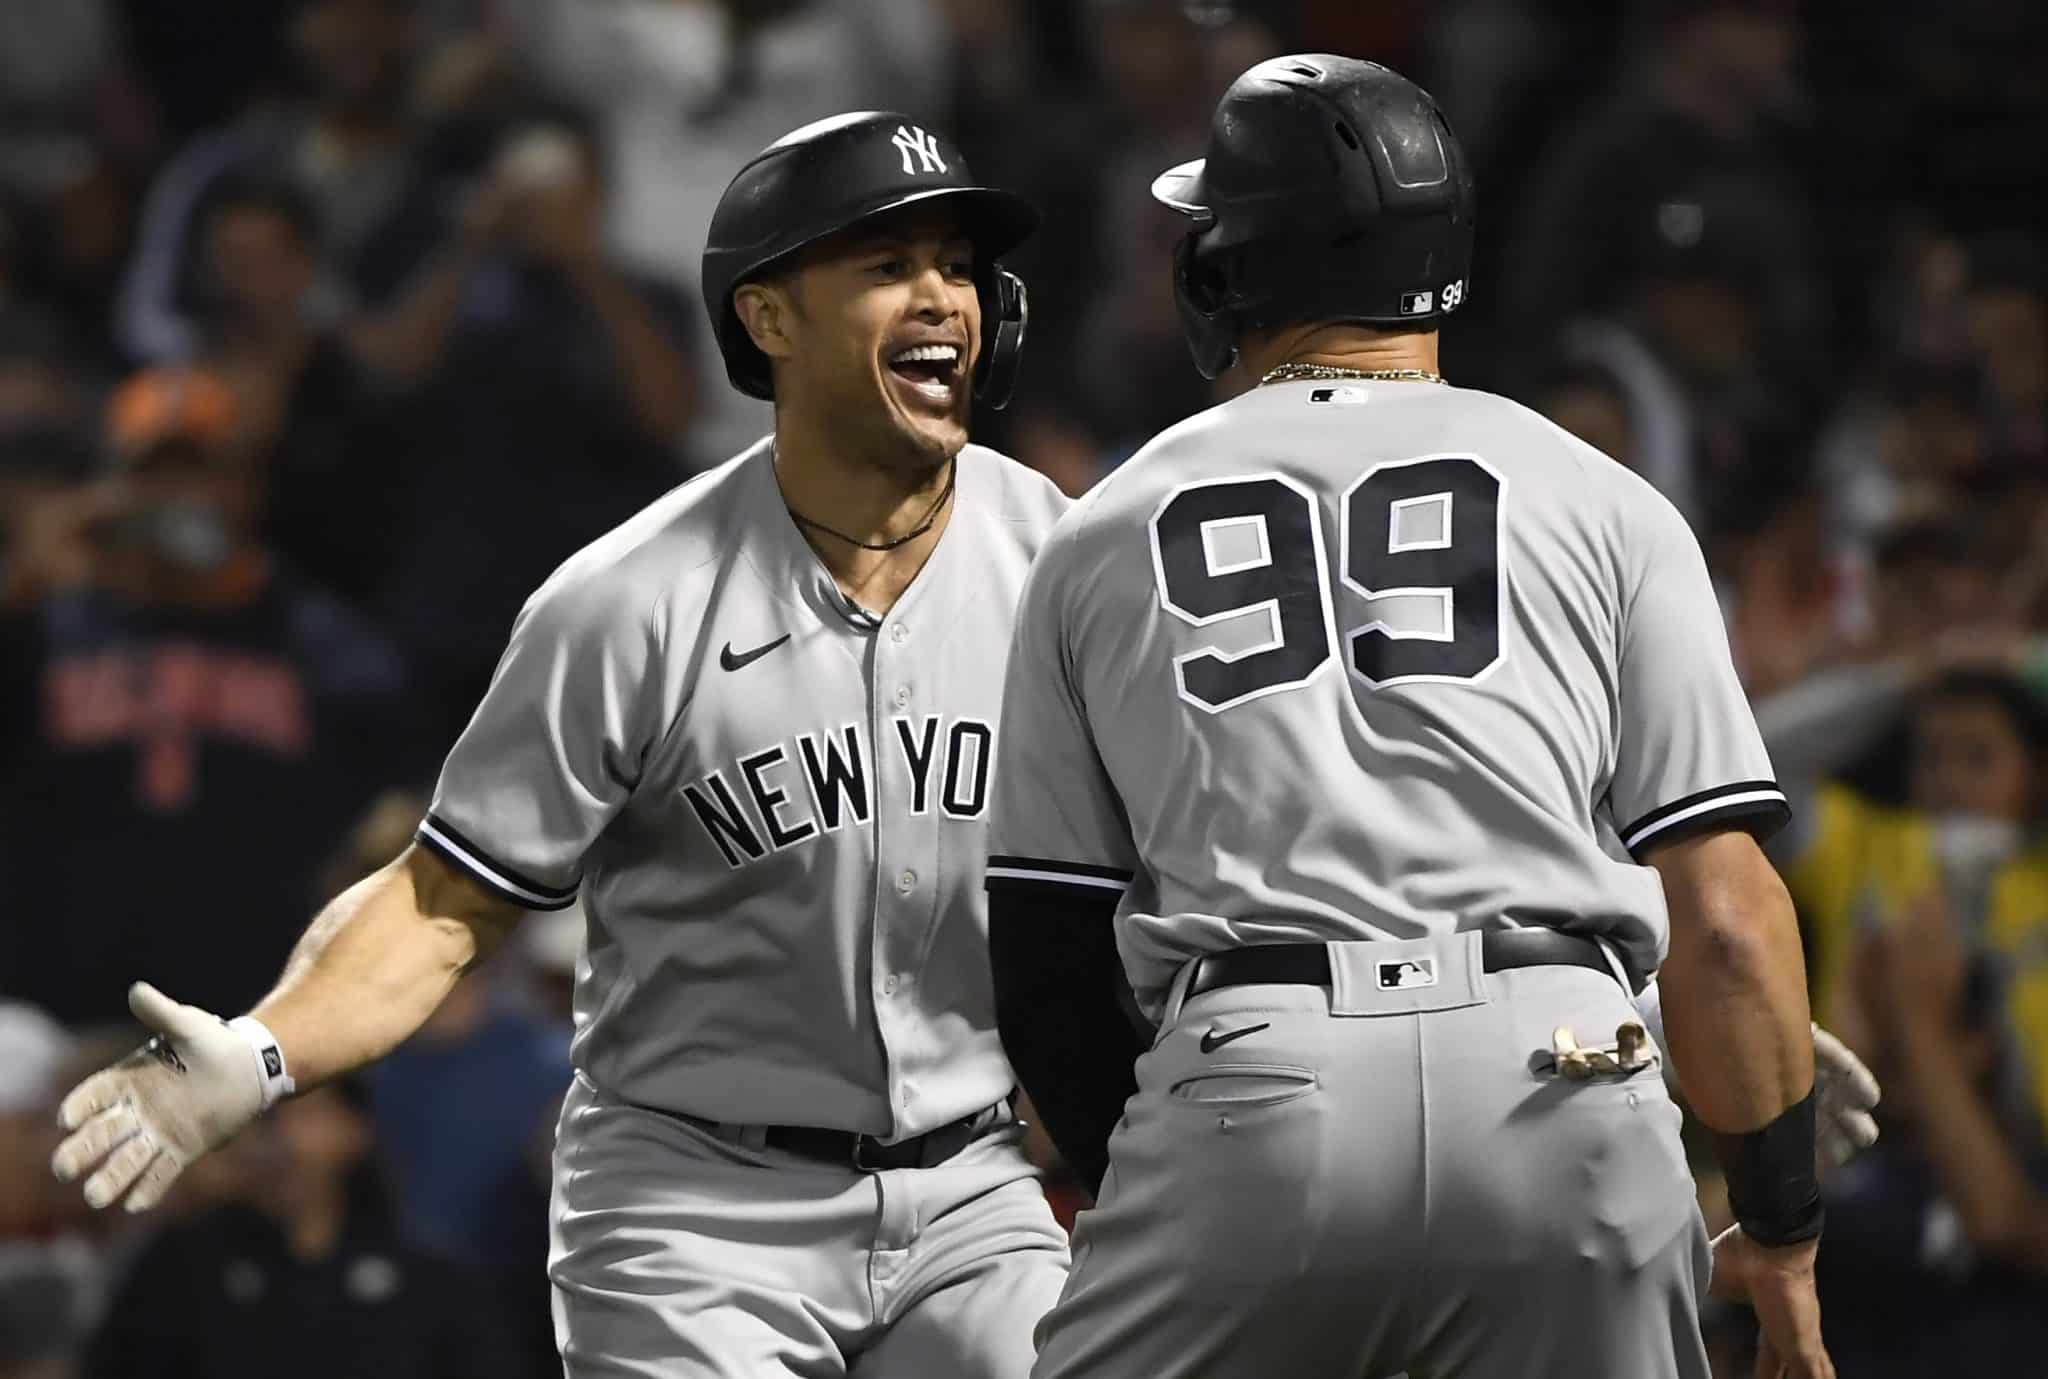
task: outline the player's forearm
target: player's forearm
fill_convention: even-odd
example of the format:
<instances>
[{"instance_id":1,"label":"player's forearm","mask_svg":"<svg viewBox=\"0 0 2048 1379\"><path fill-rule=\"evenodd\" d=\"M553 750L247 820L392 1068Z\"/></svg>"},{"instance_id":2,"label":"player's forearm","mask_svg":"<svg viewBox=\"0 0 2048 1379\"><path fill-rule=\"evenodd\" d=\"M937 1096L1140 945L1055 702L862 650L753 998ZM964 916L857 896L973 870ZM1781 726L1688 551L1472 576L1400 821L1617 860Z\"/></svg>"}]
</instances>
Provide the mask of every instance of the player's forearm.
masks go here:
<instances>
[{"instance_id":1,"label":"player's forearm","mask_svg":"<svg viewBox=\"0 0 2048 1379\"><path fill-rule=\"evenodd\" d=\"M1113 901L1096 904L992 891L989 910L990 955L999 1033L1021 1086L1030 1097L1047 1135L1091 1194L1099 1192L1108 1161L1108 1141L1136 1084L1134 1066L1147 1041L1127 1018L1116 994L1123 979L1114 940Z\"/></svg>"},{"instance_id":2,"label":"player's forearm","mask_svg":"<svg viewBox=\"0 0 2048 1379\"><path fill-rule=\"evenodd\" d=\"M1670 1053L1688 1100L1703 1124L1726 1135L1763 1127L1807 1095L1813 1084L1812 1040L1803 959L1794 914L1783 885L1746 834L1724 833L1670 844L1650 859L1663 878L1671 919L1671 948L1658 978Z\"/></svg>"},{"instance_id":3,"label":"player's forearm","mask_svg":"<svg viewBox=\"0 0 2048 1379\"><path fill-rule=\"evenodd\" d=\"M520 913L482 894L418 847L341 894L322 911L299 942L276 988L253 1012L280 1042L292 1077L301 1090L378 1059L409 1037L430 1015L464 971L494 949Z\"/></svg>"}]
</instances>

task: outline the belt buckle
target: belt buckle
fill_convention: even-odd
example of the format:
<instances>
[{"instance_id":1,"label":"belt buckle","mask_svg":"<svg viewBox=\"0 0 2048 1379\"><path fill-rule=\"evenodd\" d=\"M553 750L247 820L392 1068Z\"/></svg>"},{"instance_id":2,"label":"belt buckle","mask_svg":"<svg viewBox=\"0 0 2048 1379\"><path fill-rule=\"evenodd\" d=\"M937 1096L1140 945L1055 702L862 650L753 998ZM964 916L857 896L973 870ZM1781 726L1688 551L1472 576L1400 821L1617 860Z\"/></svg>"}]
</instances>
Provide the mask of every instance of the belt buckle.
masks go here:
<instances>
[{"instance_id":1,"label":"belt buckle","mask_svg":"<svg viewBox=\"0 0 2048 1379\"><path fill-rule=\"evenodd\" d=\"M863 1161L863 1151L865 1147L874 1142L869 1135L857 1133L854 1137L851 1159L852 1165L856 1172L870 1174L884 1171L882 1166L871 1165Z\"/></svg>"}]
</instances>

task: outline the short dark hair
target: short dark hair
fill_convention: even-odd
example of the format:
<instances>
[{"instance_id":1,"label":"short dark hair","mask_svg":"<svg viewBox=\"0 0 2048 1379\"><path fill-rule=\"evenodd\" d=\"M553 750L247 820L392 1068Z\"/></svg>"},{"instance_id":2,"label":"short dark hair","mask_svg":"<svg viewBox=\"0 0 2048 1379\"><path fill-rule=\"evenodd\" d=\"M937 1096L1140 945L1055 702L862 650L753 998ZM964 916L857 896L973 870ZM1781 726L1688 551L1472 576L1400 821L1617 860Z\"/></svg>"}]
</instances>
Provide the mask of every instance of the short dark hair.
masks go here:
<instances>
[{"instance_id":1,"label":"short dark hair","mask_svg":"<svg viewBox=\"0 0 2048 1379\"><path fill-rule=\"evenodd\" d=\"M2048 755L2048 708L2037 691L2015 675L1993 668L1961 667L1940 674L1921 691L1916 705L1920 712L1937 705L1964 701L1991 704L2002 712L2037 765Z\"/></svg>"}]
</instances>

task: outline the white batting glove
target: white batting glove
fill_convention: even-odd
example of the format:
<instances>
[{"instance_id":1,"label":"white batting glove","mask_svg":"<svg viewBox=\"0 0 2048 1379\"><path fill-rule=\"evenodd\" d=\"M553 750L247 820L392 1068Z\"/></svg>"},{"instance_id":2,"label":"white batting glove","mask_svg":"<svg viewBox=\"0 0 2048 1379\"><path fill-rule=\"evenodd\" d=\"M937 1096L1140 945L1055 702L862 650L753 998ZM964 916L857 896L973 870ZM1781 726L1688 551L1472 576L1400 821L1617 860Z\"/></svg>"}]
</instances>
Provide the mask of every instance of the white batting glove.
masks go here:
<instances>
[{"instance_id":1,"label":"white batting glove","mask_svg":"<svg viewBox=\"0 0 2048 1379\"><path fill-rule=\"evenodd\" d=\"M189 1163L228 1140L293 1088L278 1043L260 1023L246 1016L230 1023L200 1008L176 1003L146 983L135 983L128 992L130 1011L156 1035L129 1056L83 1080L62 1102L58 1121L68 1135L53 1154L52 1167L58 1179L70 1182L90 1172L82 1193L96 1210L123 1198L129 1212L143 1212L158 1202Z\"/></svg>"},{"instance_id":2,"label":"white batting glove","mask_svg":"<svg viewBox=\"0 0 2048 1379\"><path fill-rule=\"evenodd\" d=\"M1818 1166L1822 1172L1844 1165L1877 1141L1879 1130L1871 1111L1880 1099L1880 1087L1871 1071L1835 1036L1815 1024L1812 1028L1816 1102L1816 1149ZM1633 1001L1641 1019L1664 1055L1662 1065L1668 1082L1677 1087L1676 1072L1666 1049L1660 994L1653 979Z\"/></svg>"},{"instance_id":3,"label":"white batting glove","mask_svg":"<svg viewBox=\"0 0 2048 1379\"><path fill-rule=\"evenodd\" d=\"M1813 1028L1816 1106L1816 1137L1818 1162L1822 1172L1843 1166L1877 1141L1880 1131L1872 1113L1881 1096L1879 1084L1869 1069L1837 1037L1815 1024Z\"/></svg>"}]
</instances>

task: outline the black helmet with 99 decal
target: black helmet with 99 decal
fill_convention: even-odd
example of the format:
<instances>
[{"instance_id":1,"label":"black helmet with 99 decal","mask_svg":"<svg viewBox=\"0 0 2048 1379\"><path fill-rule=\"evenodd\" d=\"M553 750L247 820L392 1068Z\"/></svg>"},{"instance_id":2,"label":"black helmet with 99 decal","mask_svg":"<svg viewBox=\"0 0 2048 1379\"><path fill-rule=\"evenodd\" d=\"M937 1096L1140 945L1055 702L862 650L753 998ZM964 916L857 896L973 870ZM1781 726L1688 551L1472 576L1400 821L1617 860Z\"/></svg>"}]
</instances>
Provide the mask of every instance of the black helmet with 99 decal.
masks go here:
<instances>
[{"instance_id":1,"label":"black helmet with 99 decal","mask_svg":"<svg viewBox=\"0 0 2048 1379\"><path fill-rule=\"evenodd\" d=\"M1276 58L1247 70L1231 85L1214 112L1206 157L1173 168L1154 180L1153 196L1194 223L1177 248L1174 266L1176 299L1196 366L1212 379L1231 367L1246 329L1312 321L1350 321L1382 326L1421 325L1453 312L1467 297L1476 195L1464 153L1431 96L1407 79L1378 64L1333 55L1309 54Z\"/></svg>"}]
</instances>

